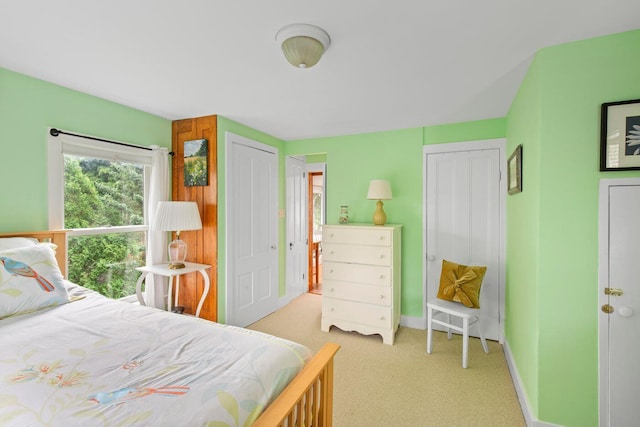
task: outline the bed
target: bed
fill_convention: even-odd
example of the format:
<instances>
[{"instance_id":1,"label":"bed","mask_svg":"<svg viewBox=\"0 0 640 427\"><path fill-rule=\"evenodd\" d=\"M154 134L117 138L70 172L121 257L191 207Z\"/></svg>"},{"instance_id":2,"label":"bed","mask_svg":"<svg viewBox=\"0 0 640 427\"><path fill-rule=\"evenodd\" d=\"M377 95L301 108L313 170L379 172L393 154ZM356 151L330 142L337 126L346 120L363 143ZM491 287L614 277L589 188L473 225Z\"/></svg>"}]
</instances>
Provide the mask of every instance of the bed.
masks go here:
<instances>
[{"instance_id":1,"label":"bed","mask_svg":"<svg viewBox=\"0 0 640 427\"><path fill-rule=\"evenodd\" d=\"M266 334L106 298L93 291L64 280L66 236L64 230L50 232L0 234L0 424L12 426L35 425L67 426L86 425L115 426L246 426L332 426L333 357L340 346L329 342L315 355L302 345Z\"/></svg>"}]
</instances>

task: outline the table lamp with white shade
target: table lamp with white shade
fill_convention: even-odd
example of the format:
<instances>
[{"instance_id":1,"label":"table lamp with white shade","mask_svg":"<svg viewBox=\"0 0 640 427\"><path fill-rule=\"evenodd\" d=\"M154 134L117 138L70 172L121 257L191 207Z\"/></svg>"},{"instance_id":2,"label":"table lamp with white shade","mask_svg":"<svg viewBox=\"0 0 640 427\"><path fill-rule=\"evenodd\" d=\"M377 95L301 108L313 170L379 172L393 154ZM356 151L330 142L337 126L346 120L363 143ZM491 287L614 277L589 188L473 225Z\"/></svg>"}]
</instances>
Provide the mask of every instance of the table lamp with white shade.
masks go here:
<instances>
[{"instance_id":1,"label":"table lamp with white shade","mask_svg":"<svg viewBox=\"0 0 640 427\"><path fill-rule=\"evenodd\" d=\"M181 231L192 230L200 230L202 226L197 203L184 201L164 201L158 203L152 229L159 231L169 231L176 232L176 239L171 242L168 247L169 261L168 267L171 269L178 269L185 268L185 262L187 254L187 244L179 238Z\"/></svg>"},{"instance_id":2,"label":"table lamp with white shade","mask_svg":"<svg viewBox=\"0 0 640 427\"><path fill-rule=\"evenodd\" d=\"M383 180L371 180L369 186L367 198L373 200L377 200L376 207L373 217L373 223L376 225L384 225L386 222L386 215L383 209L383 204L382 200L392 200L392 193L389 181Z\"/></svg>"}]
</instances>

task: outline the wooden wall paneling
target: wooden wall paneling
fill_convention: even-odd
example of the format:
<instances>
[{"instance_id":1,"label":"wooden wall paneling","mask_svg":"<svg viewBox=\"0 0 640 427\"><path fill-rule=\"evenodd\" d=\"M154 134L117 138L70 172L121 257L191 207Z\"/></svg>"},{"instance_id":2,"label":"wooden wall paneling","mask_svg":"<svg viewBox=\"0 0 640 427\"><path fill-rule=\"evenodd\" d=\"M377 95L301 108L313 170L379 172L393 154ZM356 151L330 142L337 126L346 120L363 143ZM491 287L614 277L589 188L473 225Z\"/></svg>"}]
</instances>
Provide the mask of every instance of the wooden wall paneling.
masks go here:
<instances>
[{"instance_id":1,"label":"wooden wall paneling","mask_svg":"<svg viewBox=\"0 0 640 427\"><path fill-rule=\"evenodd\" d=\"M211 265L208 271L211 287L199 316L217 322L217 163L217 115L179 120L172 123L172 148L175 153L172 164L172 199L182 201L195 201L198 205L203 225L203 230L181 232L181 237L188 246L187 261ZM184 186L184 141L206 139L208 143L208 186ZM179 304L185 307L185 313L194 314L201 296L204 289L204 281L198 273L181 276Z\"/></svg>"},{"instance_id":2,"label":"wooden wall paneling","mask_svg":"<svg viewBox=\"0 0 640 427\"><path fill-rule=\"evenodd\" d=\"M308 246L308 255L307 253L308 261L308 291L310 292L314 289L313 258L313 190L313 172L307 174L307 178L308 190L307 194L308 214Z\"/></svg>"}]
</instances>

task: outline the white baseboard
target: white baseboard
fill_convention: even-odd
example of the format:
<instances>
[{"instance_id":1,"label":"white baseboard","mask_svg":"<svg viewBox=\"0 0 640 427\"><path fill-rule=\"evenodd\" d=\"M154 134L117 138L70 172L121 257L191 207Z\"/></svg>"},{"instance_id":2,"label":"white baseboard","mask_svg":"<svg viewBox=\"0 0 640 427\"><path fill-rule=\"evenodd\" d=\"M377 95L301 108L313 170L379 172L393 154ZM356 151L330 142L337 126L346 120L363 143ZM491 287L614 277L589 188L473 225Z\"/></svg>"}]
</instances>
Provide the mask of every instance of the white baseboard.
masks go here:
<instances>
[{"instance_id":1,"label":"white baseboard","mask_svg":"<svg viewBox=\"0 0 640 427\"><path fill-rule=\"evenodd\" d=\"M515 365L511 351L506 338L503 345L503 349L509 370L513 381L520 405L522 409L525 422L528 427L562 427L562 426L541 421L534 416L529 405L528 398L520 377Z\"/></svg>"},{"instance_id":2,"label":"white baseboard","mask_svg":"<svg viewBox=\"0 0 640 427\"><path fill-rule=\"evenodd\" d=\"M407 316L401 316L400 322L400 326L402 326L410 328L426 330L426 319L421 317Z\"/></svg>"}]
</instances>

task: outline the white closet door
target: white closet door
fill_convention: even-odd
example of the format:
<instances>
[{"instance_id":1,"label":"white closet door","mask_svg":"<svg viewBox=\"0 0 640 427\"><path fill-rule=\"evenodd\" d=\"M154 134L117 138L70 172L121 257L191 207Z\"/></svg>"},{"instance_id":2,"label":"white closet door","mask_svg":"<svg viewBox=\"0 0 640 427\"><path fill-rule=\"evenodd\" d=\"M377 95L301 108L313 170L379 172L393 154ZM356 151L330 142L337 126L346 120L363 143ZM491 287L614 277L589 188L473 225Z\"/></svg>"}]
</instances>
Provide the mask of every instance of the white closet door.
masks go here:
<instances>
[{"instance_id":1,"label":"white closet door","mask_svg":"<svg viewBox=\"0 0 640 427\"><path fill-rule=\"evenodd\" d=\"M426 163L427 167L426 180L427 195L426 200L427 300L435 299L438 291L442 263L443 259L461 264L487 266L487 271L482 285L480 303L484 313L483 326L486 338L496 340L501 340L500 313L501 302L500 227L500 149L477 150L427 153Z\"/></svg>"},{"instance_id":2,"label":"white closet door","mask_svg":"<svg viewBox=\"0 0 640 427\"><path fill-rule=\"evenodd\" d=\"M600 192L600 275L599 298L600 396L601 426L608 427L637 425L640 418L640 409L637 392L640 381L640 333L640 280L638 272L638 255L640 251L640 225L638 221L640 209L640 179L615 179L602 181ZM611 307L611 314L605 311L606 306Z\"/></svg>"},{"instance_id":3,"label":"white closet door","mask_svg":"<svg viewBox=\"0 0 640 427\"><path fill-rule=\"evenodd\" d=\"M227 244L228 252L227 321L231 324L244 327L275 311L278 293L278 213L277 208L278 162L277 153L274 148L228 133L227 149L230 150L227 175L229 179L227 197L228 227Z\"/></svg>"}]
</instances>

